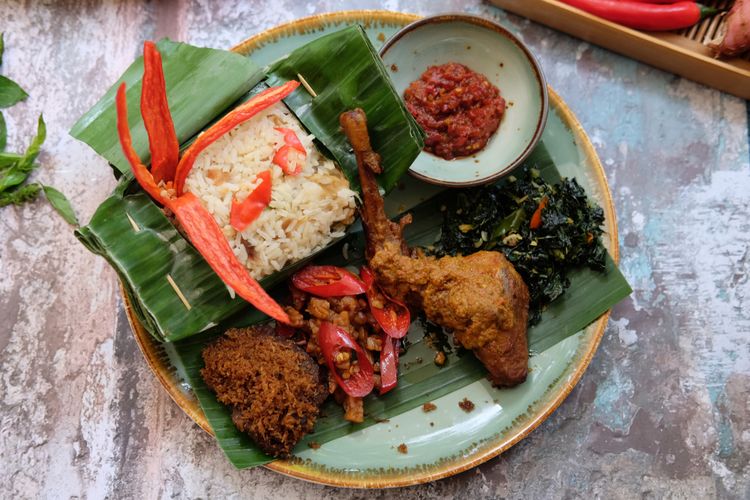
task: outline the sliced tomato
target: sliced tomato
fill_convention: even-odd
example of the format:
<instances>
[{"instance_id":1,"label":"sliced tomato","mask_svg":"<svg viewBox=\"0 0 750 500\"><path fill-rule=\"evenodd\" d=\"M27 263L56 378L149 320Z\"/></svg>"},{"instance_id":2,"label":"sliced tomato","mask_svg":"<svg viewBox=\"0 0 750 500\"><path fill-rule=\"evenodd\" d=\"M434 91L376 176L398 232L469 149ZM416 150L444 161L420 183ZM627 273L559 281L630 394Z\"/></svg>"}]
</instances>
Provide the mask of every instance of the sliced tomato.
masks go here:
<instances>
[{"instance_id":1,"label":"sliced tomato","mask_svg":"<svg viewBox=\"0 0 750 500\"><path fill-rule=\"evenodd\" d=\"M407 306L403 303L386 295L376 284L373 273L367 266L360 268L360 275L364 283L370 309L372 315L386 334L395 339L403 338L407 334L411 321L410 312Z\"/></svg>"},{"instance_id":2,"label":"sliced tomato","mask_svg":"<svg viewBox=\"0 0 750 500\"><path fill-rule=\"evenodd\" d=\"M381 384L379 394L385 394L397 385L399 349L398 343L400 341L385 334L383 334L379 366L380 364Z\"/></svg>"},{"instance_id":3,"label":"sliced tomato","mask_svg":"<svg viewBox=\"0 0 750 500\"><path fill-rule=\"evenodd\" d=\"M292 282L298 289L316 296L326 298L361 294L365 292L365 284L354 274L343 268L332 266L308 266L293 275Z\"/></svg>"},{"instance_id":4,"label":"sliced tomato","mask_svg":"<svg viewBox=\"0 0 750 500\"><path fill-rule=\"evenodd\" d=\"M272 197L272 190L271 171L267 170L259 173L257 177L262 182L240 203L233 197L230 213L230 223L232 227L238 231L242 231L261 215L264 209L270 204Z\"/></svg>"},{"instance_id":5,"label":"sliced tomato","mask_svg":"<svg viewBox=\"0 0 750 500\"><path fill-rule=\"evenodd\" d=\"M318 333L318 342L329 369L338 384L350 397L364 397L374 389L374 371L373 366L363 349L356 341L352 339L346 330L327 321L322 321ZM336 356L341 352L346 352L352 349L356 354L359 370L346 379L341 376L336 366Z\"/></svg>"}]
</instances>

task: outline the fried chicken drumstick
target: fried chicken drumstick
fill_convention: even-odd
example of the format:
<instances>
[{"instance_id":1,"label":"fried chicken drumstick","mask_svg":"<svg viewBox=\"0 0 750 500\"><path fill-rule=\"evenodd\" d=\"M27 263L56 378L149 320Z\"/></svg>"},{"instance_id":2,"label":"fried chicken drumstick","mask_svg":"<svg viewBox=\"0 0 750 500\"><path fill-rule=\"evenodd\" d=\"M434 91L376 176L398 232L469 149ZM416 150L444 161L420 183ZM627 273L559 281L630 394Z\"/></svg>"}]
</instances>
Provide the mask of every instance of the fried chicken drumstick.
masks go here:
<instances>
[{"instance_id":1,"label":"fried chicken drumstick","mask_svg":"<svg viewBox=\"0 0 750 500\"><path fill-rule=\"evenodd\" d=\"M440 258L426 256L419 250L408 248L402 234L404 226L411 222L411 215L406 215L397 224L387 218L374 174L381 173L380 156L371 149L364 110L356 109L340 115L340 123L352 146L357 160L363 200L360 210L367 241L366 257L378 283L386 293L414 308L423 310L429 320L453 332L456 340L466 348L471 349L488 370L490 380L497 386L514 386L526 380L528 368L527 327L529 299L528 289L520 276L501 252L482 251L466 256L447 256Z\"/></svg>"}]
</instances>

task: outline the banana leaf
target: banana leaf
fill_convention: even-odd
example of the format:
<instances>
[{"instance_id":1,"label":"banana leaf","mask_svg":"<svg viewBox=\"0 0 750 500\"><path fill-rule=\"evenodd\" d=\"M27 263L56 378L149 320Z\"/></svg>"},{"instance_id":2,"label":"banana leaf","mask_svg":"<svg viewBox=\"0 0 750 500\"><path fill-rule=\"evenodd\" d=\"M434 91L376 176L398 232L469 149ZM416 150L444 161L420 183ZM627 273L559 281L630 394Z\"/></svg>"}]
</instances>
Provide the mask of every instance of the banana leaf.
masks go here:
<instances>
[{"instance_id":1,"label":"banana leaf","mask_svg":"<svg viewBox=\"0 0 750 500\"><path fill-rule=\"evenodd\" d=\"M486 376L486 370L469 351L447 352L448 362L442 369L431 363L416 363L417 358L430 360L435 352L422 341L427 332L424 324L413 322L408 337L411 345L399 365L399 385L383 397L370 395L365 400L365 422L356 425L343 420L343 409L332 400L326 403L313 433L305 437L298 445L297 450L304 450L310 441L321 444L393 417L466 386ZM530 354L540 353L583 329L615 304L631 293L631 288L608 255L605 273L600 273L584 267L576 270L570 275L571 287L545 310L539 323L529 328L528 335ZM193 389L221 447L230 461L239 468L261 465L272 461L247 436L237 430L231 419L231 411L216 400L215 396L205 385L200 375L203 365L201 354L202 348L221 334L219 328L209 336L196 337L167 346L172 361ZM428 246L438 240L442 218L441 208L457 191L448 189L411 209L415 221L405 229L405 237L411 246ZM351 232L346 238L318 256L315 263L357 267L363 263L364 235L360 230ZM527 165L535 167L547 182L559 182L560 175L542 142L526 161ZM255 319L250 317L246 324L252 324ZM346 244L347 252L341 251Z\"/></svg>"},{"instance_id":2,"label":"banana leaf","mask_svg":"<svg viewBox=\"0 0 750 500\"><path fill-rule=\"evenodd\" d=\"M424 134L394 88L380 59L362 28L357 25L321 37L297 49L270 66L266 82L270 85L279 85L289 80L298 79L300 74L318 96L314 97L302 87L285 99L287 105L307 128L328 150L347 176L353 189L359 189L356 160L347 139L340 129L339 116L344 111L359 107L367 113L373 149L379 153L387 170L377 179L386 193L395 186L424 146ZM383 105L394 101L398 106Z\"/></svg>"},{"instance_id":3,"label":"banana leaf","mask_svg":"<svg viewBox=\"0 0 750 500\"><path fill-rule=\"evenodd\" d=\"M264 73L253 61L241 55L223 50L197 47L164 39L157 43L162 59L169 106L180 145L195 135L222 112L239 99L264 78ZM114 101L117 89L123 81L127 86L128 115L133 144L144 164L148 165L150 160L147 137L140 111L141 82L143 71L143 58L139 57L131 64L120 78L95 105L76 122L70 132L72 136L88 144L121 173L129 172L130 167L122 152L116 132L116 115Z\"/></svg>"}]
</instances>

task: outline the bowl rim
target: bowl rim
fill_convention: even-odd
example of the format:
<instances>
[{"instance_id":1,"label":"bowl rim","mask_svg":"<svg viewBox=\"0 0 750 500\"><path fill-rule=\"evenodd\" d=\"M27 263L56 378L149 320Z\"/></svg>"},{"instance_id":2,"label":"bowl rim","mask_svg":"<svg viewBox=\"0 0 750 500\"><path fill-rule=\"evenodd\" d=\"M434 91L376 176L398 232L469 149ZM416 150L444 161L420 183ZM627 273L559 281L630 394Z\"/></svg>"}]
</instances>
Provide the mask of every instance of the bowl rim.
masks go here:
<instances>
[{"instance_id":1,"label":"bowl rim","mask_svg":"<svg viewBox=\"0 0 750 500\"><path fill-rule=\"evenodd\" d=\"M549 108L548 84L542 68L537 59L528 47L516 36L498 23L472 14L456 13L445 13L421 18L407 25L398 31L386 41L378 53L381 58L407 34L425 26L433 24L445 24L457 22L475 25L494 32L506 38L519 48L525 56L531 67L538 83L541 100L541 106L535 130L529 142L521 153L512 161L492 174L481 178L464 181L449 181L429 176L409 168L408 172L411 176L428 183L448 187L463 188L484 185L500 179L509 174L524 162L541 139L546 124Z\"/></svg>"}]
</instances>

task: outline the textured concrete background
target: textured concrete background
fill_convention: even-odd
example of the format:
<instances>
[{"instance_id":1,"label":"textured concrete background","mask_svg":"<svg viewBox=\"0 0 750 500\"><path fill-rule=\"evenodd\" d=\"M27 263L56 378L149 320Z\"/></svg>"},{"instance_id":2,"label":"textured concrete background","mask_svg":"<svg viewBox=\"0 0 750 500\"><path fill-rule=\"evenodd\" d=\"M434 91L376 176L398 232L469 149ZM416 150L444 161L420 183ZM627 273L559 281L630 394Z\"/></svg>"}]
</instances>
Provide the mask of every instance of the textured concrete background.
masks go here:
<instances>
[{"instance_id":1,"label":"textured concrete background","mask_svg":"<svg viewBox=\"0 0 750 500\"><path fill-rule=\"evenodd\" d=\"M75 241L71 231L43 201L21 208L0 208L0 497L98 498L215 497L431 497L435 496L553 498L582 497L623 498L705 497L750 498L750 282L750 174L746 102L613 54L472 0L354 1L181 1L161 2L80 0L67 2L1 2L0 19L8 47L1 72L21 82L32 98L7 112L11 147L22 148L33 133L37 114L43 111L50 129L37 178L67 192L85 222L114 185L106 163L66 134L71 125L104 91L138 53L143 39L164 36L208 46L228 47L261 30L304 15L352 8L382 8L415 12L468 11L496 17L534 47L550 82L578 115L605 164L620 219L622 268L636 291L615 309L604 339L586 375L561 408L532 435L500 457L464 474L428 485L388 492L345 491L305 483L261 469L234 471L215 444L174 405L150 373L133 340L122 311L114 272Z\"/></svg>"}]
</instances>

